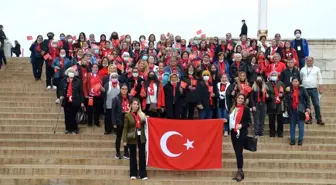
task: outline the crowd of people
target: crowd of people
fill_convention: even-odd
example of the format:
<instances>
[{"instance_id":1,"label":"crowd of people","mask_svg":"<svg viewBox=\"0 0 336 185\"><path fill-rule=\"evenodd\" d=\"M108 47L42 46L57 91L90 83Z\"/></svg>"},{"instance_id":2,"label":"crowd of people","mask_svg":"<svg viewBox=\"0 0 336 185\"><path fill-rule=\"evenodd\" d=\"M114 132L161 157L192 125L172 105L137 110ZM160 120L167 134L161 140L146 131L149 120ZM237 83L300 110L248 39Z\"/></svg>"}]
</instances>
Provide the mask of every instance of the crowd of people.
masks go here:
<instances>
[{"instance_id":1,"label":"crowd of people","mask_svg":"<svg viewBox=\"0 0 336 185\"><path fill-rule=\"evenodd\" d=\"M41 80L42 68L45 64L46 80L46 89L56 89L56 102L64 107L66 134L78 134L78 126L75 119L77 111L84 109L88 116L88 126L100 127L100 115L104 115L105 134L116 133L116 155L118 159L131 157L131 176L133 180L137 174L136 165L136 144L144 151L145 138L143 130L144 115L172 119L203 119L224 118L224 136L231 136L237 158L238 173L235 180L242 180L244 176L242 172L242 143L247 134L247 127L253 123L253 133L255 137L263 136L265 117L269 116L269 137L283 137L283 124L290 122L290 145L296 145L295 132L296 123L299 128L299 134L298 145L302 145L304 137L304 123L311 123L310 98L314 106L317 124L323 125L319 104L319 93L323 93L323 85L320 69L313 65L315 59L309 55L309 47L306 39L301 38L301 29L294 30L295 39L288 41L281 40L280 34L276 34L271 43L267 43L266 36L262 36L258 39L251 39L242 33L238 41L232 40L231 34L227 32L225 40L217 37L205 39L194 38L187 40L178 35L168 34L161 34L159 39L152 33L148 37L141 35L138 40L132 40L131 35L123 35L119 36L117 32L113 32L108 39L105 34L100 35L99 42L92 33L88 38L84 32L80 33L76 41L72 35L59 34L59 40L50 32L45 40L40 34L30 47L33 72L36 81ZM144 153L140 153L140 178L147 178L144 165ZM124 155L120 156L120 142L124 144ZM253 119L249 118L252 111Z\"/></svg>"}]
</instances>

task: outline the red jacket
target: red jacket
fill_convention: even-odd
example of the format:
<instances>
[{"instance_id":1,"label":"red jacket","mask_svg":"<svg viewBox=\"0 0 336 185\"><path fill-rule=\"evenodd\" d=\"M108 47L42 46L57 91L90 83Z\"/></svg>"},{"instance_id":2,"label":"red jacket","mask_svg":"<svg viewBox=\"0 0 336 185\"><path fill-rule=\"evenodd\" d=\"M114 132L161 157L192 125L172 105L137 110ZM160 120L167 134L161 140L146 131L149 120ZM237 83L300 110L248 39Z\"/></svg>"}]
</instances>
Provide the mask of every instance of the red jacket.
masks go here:
<instances>
[{"instance_id":1,"label":"red jacket","mask_svg":"<svg viewBox=\"0 0 336 185\"><path fill-rule=\"evenodd\" d=\"M280 75L282 71L286 69L286 65L282 62L278 62L277 64L273 63L270 63L268 67L267 66L266 76L267 74L267 78L272 71L276 71L278 72L278 76L280 79Z\"/></svg>"},{"instance_id":2,"label":"red jacket","mask_svg":"<svg viewBox=\"0 0 336 185\"><path fill-rule=\"evenodd\" d=\"M295 49L294 48L290 48L289 50L282 49L282 59L289 60L289 59L293 59L294 61L295 66L299 67L299 62L297 53Z\"/></svg>"}]
</instances>

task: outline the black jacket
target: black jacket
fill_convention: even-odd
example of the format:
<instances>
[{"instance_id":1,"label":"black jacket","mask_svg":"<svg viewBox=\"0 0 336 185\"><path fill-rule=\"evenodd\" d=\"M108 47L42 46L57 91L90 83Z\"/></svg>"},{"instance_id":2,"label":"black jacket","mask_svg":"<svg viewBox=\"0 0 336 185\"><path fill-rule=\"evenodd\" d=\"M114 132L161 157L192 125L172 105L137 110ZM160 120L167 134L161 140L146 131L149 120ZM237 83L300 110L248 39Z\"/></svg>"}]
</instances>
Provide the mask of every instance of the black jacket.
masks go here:
<instances>
[{"instance_id":1,"label":"black jacket","mask_svg":"<svg viewBox=\"0 0 336 185\"><path fill-rule=\"evenodd\" d=\"M283 82L286 87L287 87L291 85L291 79L294 78L294 77L299 79L300 82L300 71L297 69L293 68L291 72L288 68L286 69L282 72L280 77L280 81Z\"/></svg>"},{"instance_id":2,"label":"black jacket","mask_svg":"<svg viewBox=\"0 0 336 185\"><path fill-rule=\"evenodd\" d=\"M202 104L205 109L214 108L216 104L215 105L216 96L211 98L213 99L213 106L210 105L210 94L208 90L208 88L203 80L200 80L196 88L197 98L197 105L198 105ZM213 90L216 95L216 92L215 92L217 88L213 87ZM211 84L209 83L209 85L213 85Z\"/></svg>"},{"instance_id":3,"label":"black jacket","mask_svg":"<svg viewBox=\"0 0 336 185\"><path fill-rule=\"evenodd\" d=\"M299 115L299 119L301 120L305 120L305 115L306 109L310 109L310 101L309 96L307 92L303 86L300 86L299 89L299 103L297 111L298 111ZM293 109L292 108L292 98L293 88L291 87L289 92L286 94L285 99L285 103L286 109L288 112L289 117L291 117Z\"/></svg>"},{"instance_id":4,"label":"black jacket","mask_svg":"<svg viewBox=\"0 0 336 185\"><path fill-rule=\"evenodd\" d=\"M271 55L271 48L273 47L268 47L265 53L265 57L269 60L270 60L269 56ZM275 52L276 54L277 52L280 56L281 59L282 57L282 50L279 46Z\"/></svg>"},{"instance_id":5,"label":"black jacket","mask_svg":"<svg viewBox=\"0 0 336 185\"><path fill-rule=\"evenodd\" d=\"M240 137L246 137L248 134L248 129L251 123L252 123L251 119L250 108L246 107L244 107L244 110L242 118L240 122L240 123L242 126L242 128L240 130Z\"/></svg>"},{"instance_id":6,"label":"black jacket","mask_svg":"<svg viewBox=\"0 0 336 185\"><path fill-rule=\"evenodd\" d=\"M247 36L248 30L248 28L246 24L245 23L242 25L241 32L240 36L245 35Z\"/></svg>"},{"instance_id":7,"label":"black jacket","mask_svg":"<svg viewBox=\"0 0 336 185\"><path fill-rule=\"evenodd\" d=\"M180 115L182 111L182 107L184 94L180 92L180 83L179 81L176 85L175 92L175 97L173 94L173 85L169 82L162 88L164 88L165 100L165 108L166 114L168 118L174 118L174 115L178 116L179 115Z\"/></svg>"},{"instance_id":8,"label":"black jacket","mask_svg":"<svg viewBox=\"0 0 336 185\"><path fill-rule=\"evenodd\" d=\"M283 92L283 97L280 97L281 103L277 104L276 103L276 99L274 91L274 88L272 82L268 82L266 83L267 87L267 92L269 96L267 99L267 114L280 114L284 112L284 104L283 100L284 98L285 92ZM280 91L280 87L282 87L285 91L285 87L284 84L280 81L278 81L277 84L278 91Z\"/></svg>"},{"instance_id":9,"label":"black jacket","mask_svg":"<svg viewBox=\"0 0 336 185\"><path fill-rule=\"evenodd\" d=\"M186 103L196 103L197 101L197 96L196 89L192 90L191 91L188 87L191 86L192 86L192 82L190 78L189 79L188 75L185 75L182 81L183 81L187 83L187 88L185 90L185 94L186 98L185 99ZM198 78L194 75L193 74L194 79L198 81ZM197 86L198 85L194 86L196 88Z\"/></svg>"},{"instance_id":10,"label":"black jacket","mask_svg":"<svg viewBox=\"0 0 336 185\"><path fill-rule=\"evenodd\" d=\"M137 83L137 84L135 88L136 94L135 93L134 97L140 100L140 95L142 84L143 82L144 84L144 79L143 79L139 77L138 76ZM124 78L127 79L127 83L126 81L128 88L130 94L131 92L134 87L135 81L133 77L131 78Z\"/></svg>"},{"instance_id":11,"label":"black jacket","mask_svg":"<svg viewBox=\"0 0 336 185\"><path fill-rule=\"evenodd\" d=\"M76 107L78 107L82 104L80 103L84 103L84 98L82 86L82 82L78 77L74 77L76 78L73 78L72 87L72 105ZM63 105L65 105L65 101L69 101L67 99L67 94L68 84L69 84L66 77L62 79L60 85L60 95L64 97L62 104Z\"/></svg>"},{"instance_id":12,"label":"black jacket","mask_svg":"<svg viewBox=\"0 0 336 185\"><path fill-rule=\"evenodd\" d=\"M123 120L122 103L122 95L119 93L112 101L112 123L113 125L117 124L118 126L123 125L124 119ZM127 96L129 102L131 101L131 97Z\"/></svg>"},{"instance_id":13,"label":"black jacket","mask_svg":"<svg viewBox=\"0 0 336 185\"><path fill-rule=\"evenodd\" d=\"M247 73L247 64L246 66L245 62L241 61L240 63L239 70L237 65L236 62L232 63L232 65L230 67L230 78L232 81L232 82L234 81L237 76L238 78L238 72L242 71L246 73Z\"/></svg>"}]
</instances>

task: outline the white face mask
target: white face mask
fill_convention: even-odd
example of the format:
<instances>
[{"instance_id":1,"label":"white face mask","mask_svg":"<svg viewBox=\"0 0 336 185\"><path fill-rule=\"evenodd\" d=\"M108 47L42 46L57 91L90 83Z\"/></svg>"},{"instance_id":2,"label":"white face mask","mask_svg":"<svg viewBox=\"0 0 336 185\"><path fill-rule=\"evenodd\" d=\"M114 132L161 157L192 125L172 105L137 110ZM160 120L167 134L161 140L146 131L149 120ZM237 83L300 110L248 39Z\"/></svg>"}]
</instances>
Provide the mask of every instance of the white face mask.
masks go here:
<instances>
[{"instance_id":1,"label":"white face mask","mask_svg":"<svg viewBox=\"0 0 336 185\"><path fill-rule=\"evenodd\" d=\"M130 38L126 38L126 40L125 38L126 42L130 42L131 41Z\"/></svg>"},{"instance_id":2,"label":"white face mask","mask_svg":"<svg viewBox=\"0 0 336 185\"><path fill-rule=\"evenodd\" d=\"M219 60L219 62L223 62L225 60Z\"/></svg>"},{"instance_id":3,"label":"white face mask","mask_svg":"<svg viewBox=\"0 0 336 185\"><path fill-rule=\"evenodd\" d=\"M203 76L203 80L206 81L210 80L209 79L209 76Z\"/></svg>"},{"instance_id":4,"label":"white face mask","mask_svg":"<svg viewBox=\"0 0 336 185\"><path fill-rule=\"evenodd\" d=\"M143 42L144 40L144 38L141 38L140 41Z\"/></svg>"},{"instance_id":5,"label":"white face mask","mask_svg":"<svg viewBox=\"0 0 336 185\"><path fill-rule=\"evenodd\" d=\"M68 75L68 77L72 78L76 75L72 72L69 72Z\"/></svg>"},{"instance_id":6,"label":"white face mask","mask_svg":"<svg viewBox=\"0 0 336 185\"><path fill-rule=\"evenodd\" d=\"M271 78L271 81L277 81L277 77L275 76L271 76L270 80Z\"/></svg>"},{"instance_id":7,"label":"white face mask","mask_svg":"<svg viewBox=\"0 0 336 185\"><path fill-rule=\"evenodd\" d=\"M72 43L73 40L72 39L68 39L68 42L71 43Z\"/></svg>"},{"instance_id":8,"label":"white face mask","mask_svg":"<svg viewBox=\"0 0 336 185\"><path fill-rule=\"evenodd\" d=\"M65 54L61 54L60 57L63 58L66 56Z\"/></svg>"},{"instance_id":9,"label":"white face mask","mask_svg":"<svg viewBox=\"0 0 336 185\"><path fill-rule=\"evenodd\" d=\"M138 77L138 73L132 73L133 78L134 77Z\"/></svg>"},{"instance_id":10,"label":"white face mask","mask_svg":"<svg viewBox=\"0 0 336 185\"><path fill-rule=\"evenodd\" d=\"M299 33L297 33L295 34L296 38L300 38L301 34Z\"/></svg>"},{"instance_id":11,"label":"white face mask","mask_svg":"<svg viewBox=\"0 0 336 185\"><path fill-rule=\"evenodd\" d=\"M124 61L128 61L129 59L129 57L124 57Z\"/></svg>"},{"instance_id":12,"label":"white face mask","mask_svg":"<svg viewBox=\"0 0 336 185\"><path fill-rule=\"evenodd\" d=\"M192 71L188 71L188 74L192 75L194 72Z\"/></svg>"}]
</instances>

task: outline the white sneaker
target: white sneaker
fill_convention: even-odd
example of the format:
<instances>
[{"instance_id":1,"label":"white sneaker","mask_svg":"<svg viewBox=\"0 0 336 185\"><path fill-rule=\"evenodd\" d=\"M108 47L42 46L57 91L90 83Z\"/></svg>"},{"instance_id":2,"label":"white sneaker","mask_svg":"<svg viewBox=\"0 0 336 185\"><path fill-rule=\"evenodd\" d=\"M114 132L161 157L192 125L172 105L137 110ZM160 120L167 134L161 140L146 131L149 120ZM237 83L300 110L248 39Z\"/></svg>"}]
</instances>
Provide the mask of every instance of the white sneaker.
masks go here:
<instances>
[{"instance_id":1,"label":"white sneaker","mask_svg":"<svg viewBox=\"0 0 336 185\"><path fill-rule=\"evenodd\" d=\"M148 177L144 177L144 178L141 179L143 180L148 180Z\"/></svg>"},{"instance_id":2,"label":"white sneaker","mask_svg":"<svg viewBox=\"0 0 336 185\"><path fill-rule=\"evenodd\" d=\"M224 134L225 137L229 136L228 135L228 131L225 131Z\"/></svg>"},{"instance_id":3,"label":"white sneaker","mask_svg":"<svg viewBox=\"0 0 336 185\"><path fill-rule=\"evenodd\" d=\"M51 89L51 86L47 86L47 89Z\"/></svg>"},{"instance_id":4,"label":"white sneaker","mask_svg":"<svg viewBox=\"0 0 336 185\"><path fill-rule=\"evenodd\" d=\"M52 87L55 91L57 88L57 87L53 85Z\"/></svg>"},{"instance_id":5,"label":"white sneaker","mask_svg":"<svg viewBox=\"0 0 336 185\"><path fill-rule=\"evenodd\" d=\"M60 99L56 99L55 103L58 104L60 103Z\"/></svg>"},{"instance_id":6,"label":"white sneaker","mask_svg":"<svg viewBox=\"0 0 336 185\"><path fill-rule=\"evenodd\" d=\"M133 176L129 179L134 180L136 180L136 178L137 177Z\"/></svg>"}]
</instances>

